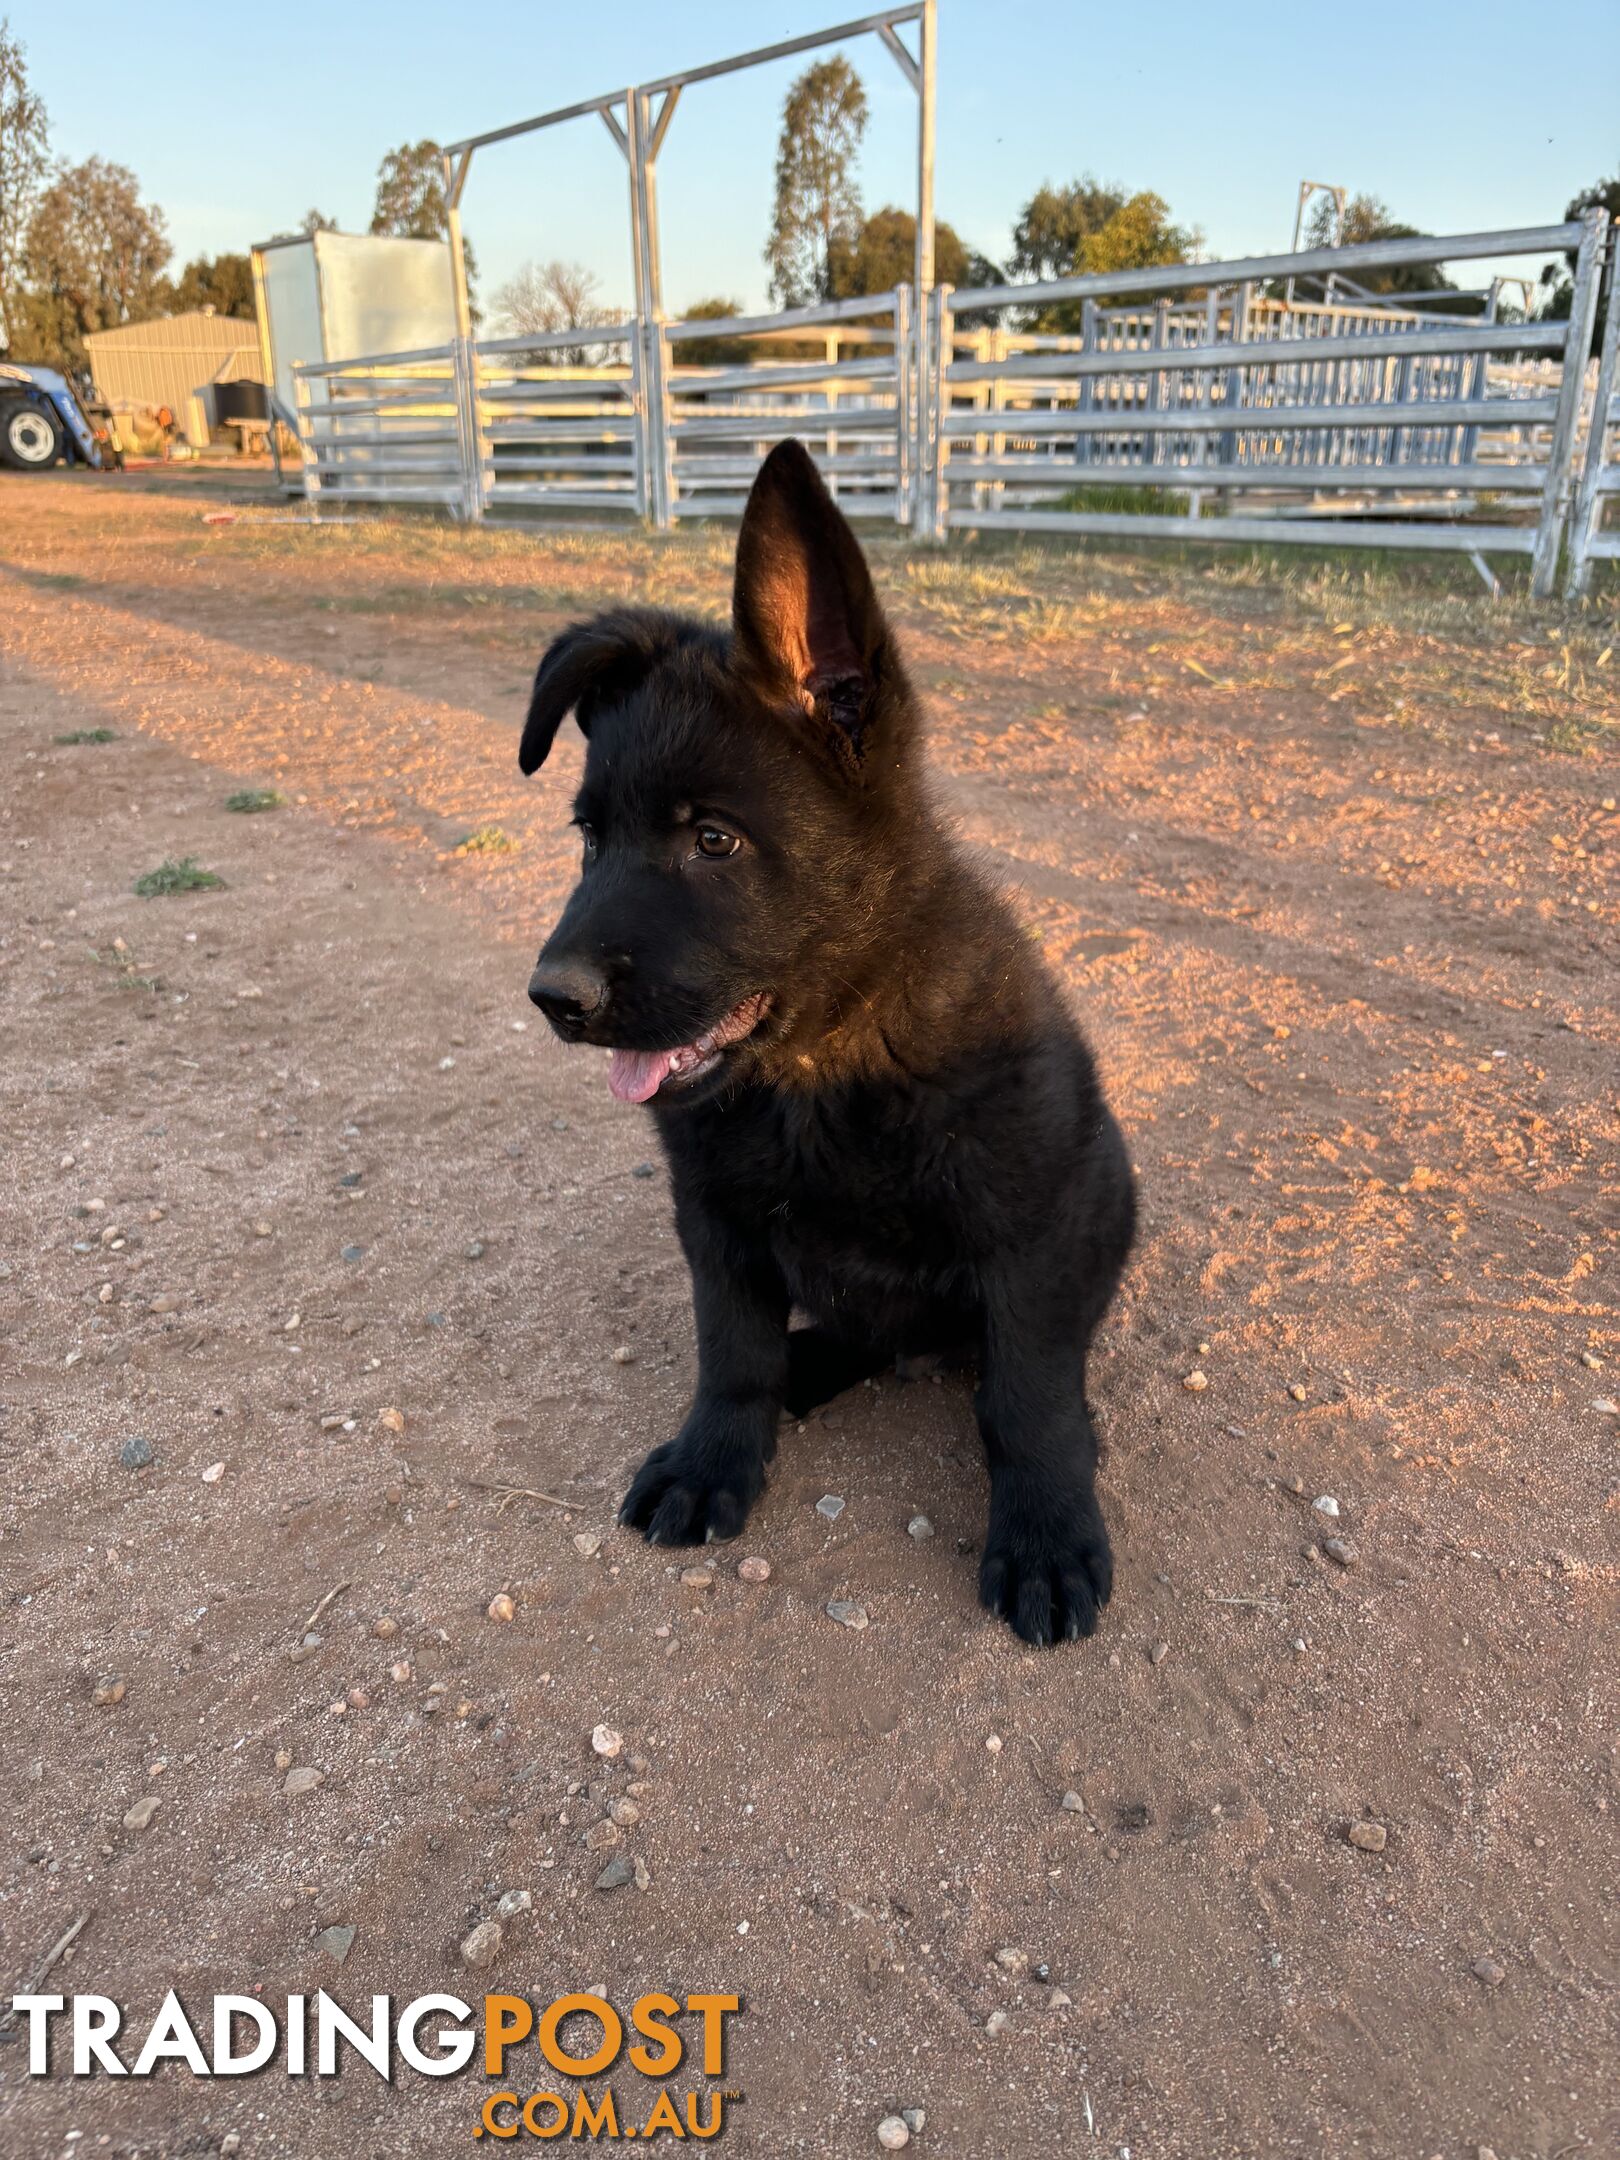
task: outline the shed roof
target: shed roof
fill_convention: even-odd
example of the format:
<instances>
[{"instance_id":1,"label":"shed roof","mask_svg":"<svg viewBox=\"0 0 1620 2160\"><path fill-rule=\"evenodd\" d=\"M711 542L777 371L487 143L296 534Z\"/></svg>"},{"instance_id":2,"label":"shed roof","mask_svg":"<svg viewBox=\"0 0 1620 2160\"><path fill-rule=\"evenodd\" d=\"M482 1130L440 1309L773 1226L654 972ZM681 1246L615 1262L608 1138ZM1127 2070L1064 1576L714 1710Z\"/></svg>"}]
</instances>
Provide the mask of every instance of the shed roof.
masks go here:
<instances>
[{"instance_id":1,"label":"shed roof","mask_svg":"<svg viewBox=\"0 0 1620 2160\"><path fill-rule=\"evenodd\" d=\"M159 317L88 334L85 343L93 354L97 347L127 351L179 350L216 353L223 357L239 347L256 343L257 331L253 319L226 316L199 309Z\"/></svg>"}]
</instances>

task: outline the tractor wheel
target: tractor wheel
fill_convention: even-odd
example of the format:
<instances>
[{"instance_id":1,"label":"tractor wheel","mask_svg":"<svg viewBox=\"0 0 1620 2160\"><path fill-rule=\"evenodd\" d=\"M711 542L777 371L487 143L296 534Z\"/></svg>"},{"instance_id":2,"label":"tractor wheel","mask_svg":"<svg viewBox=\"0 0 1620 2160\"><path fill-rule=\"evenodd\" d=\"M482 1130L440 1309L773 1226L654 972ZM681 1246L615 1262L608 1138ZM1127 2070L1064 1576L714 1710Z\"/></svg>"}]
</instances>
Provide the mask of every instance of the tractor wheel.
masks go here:
<instances>
[{"instance_id":1,"label":"tractor wheel","mask_svg":"<svg viewBox=\"0 0 1620 2160\"><path fill-rule=\"evenodd\" d=\"M10 401L0 407L0 461L18 471L41 471L52 467L61 452L65 432L56 416L44 406L30 402Z\"/></svg>"}]
</instances>

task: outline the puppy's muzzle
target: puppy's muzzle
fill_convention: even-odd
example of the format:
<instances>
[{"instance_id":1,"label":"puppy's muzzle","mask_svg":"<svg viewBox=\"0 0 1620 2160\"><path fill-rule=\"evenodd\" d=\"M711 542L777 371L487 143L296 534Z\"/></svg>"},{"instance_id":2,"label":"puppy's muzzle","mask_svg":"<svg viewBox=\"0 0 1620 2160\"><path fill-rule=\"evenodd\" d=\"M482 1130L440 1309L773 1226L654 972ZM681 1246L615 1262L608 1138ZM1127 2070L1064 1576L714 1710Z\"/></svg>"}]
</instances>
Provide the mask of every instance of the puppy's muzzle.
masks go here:
<instances>
[{"instance_id":1,"label":"puppy's muzzle","mask_svg":"<svg viewBox=\"0 0 1620 2160\"><path fill-rule=\"evenodd\" d=\"M584 961L561 956L553 958L542 954L531 976L527 991L530 998L560 1034L575 1035L583 1031L593 1018L599 1017L609 995L605 975Z\"/></svg>"}]
</instances>

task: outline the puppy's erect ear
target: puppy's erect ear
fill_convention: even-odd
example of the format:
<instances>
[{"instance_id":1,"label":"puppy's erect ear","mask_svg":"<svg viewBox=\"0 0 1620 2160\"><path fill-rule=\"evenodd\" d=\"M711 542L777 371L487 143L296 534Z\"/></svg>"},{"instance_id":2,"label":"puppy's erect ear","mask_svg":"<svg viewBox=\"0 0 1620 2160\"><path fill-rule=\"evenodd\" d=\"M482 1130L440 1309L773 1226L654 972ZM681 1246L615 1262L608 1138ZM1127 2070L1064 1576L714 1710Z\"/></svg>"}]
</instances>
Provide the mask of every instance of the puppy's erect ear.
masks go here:
<instances>
[{"instance_id":1,"label":"puppy's erect ear","mask_svg":"<svg viewBox=\"0 0 1620 2160\"><path fill-rule=\"evenodd\" d=\"M611 611L565 630L546 651L537 672L519 750L520 770L530 776L545 761L563 719L573 709L583 732L589 734L592 717L604 702L625 697L659 662L701 633L701 627L661 610L632 607Z\"/></svg>"},{"instance_id":2,"label":"puppy's erect ear","mask_svg":"<svg viewBox=\"0 0 1620 2160\"><path fill-rule=\"evenodd\" d=\"M733 612L736 658L743 670L771 700L784 700L826 720L858 758L891 655L887 630L862 550L802 444L790 439L775 446L755 479L743 517L737 548Z\"/></svg>"}]
</instances>

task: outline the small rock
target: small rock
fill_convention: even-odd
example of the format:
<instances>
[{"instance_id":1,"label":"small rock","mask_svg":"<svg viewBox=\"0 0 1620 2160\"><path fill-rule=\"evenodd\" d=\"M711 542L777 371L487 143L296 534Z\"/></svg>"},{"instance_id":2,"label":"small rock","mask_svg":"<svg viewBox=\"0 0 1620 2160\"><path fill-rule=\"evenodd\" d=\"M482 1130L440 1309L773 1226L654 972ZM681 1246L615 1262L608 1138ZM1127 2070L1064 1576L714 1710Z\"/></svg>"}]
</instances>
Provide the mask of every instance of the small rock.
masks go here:
<instances>
[{"instance_id":1,"label":"small rock","mask_svg":"<svg viewBox=\"0 0 1620 2160\"><path fill-rule=\"evenodd\" d=\"M1063 2009L1072 2006L1072 1998L1066 1991L1060 1988L1054 1988L1049 1996L1048 2007L1054 2010Z\"/></svg>"},{"instance_id":2,"label":"small rock","mask_svg":"<svg viewBox=\"0 0 1620 2160\"><path fill-rule=\"evenodd\" d=\"M621 1345L614 1348L610 1353L612 1362L623 1366L627 1366L635 1361L635 1351L628 1346Z\"/></svg>"},{"instance_id":3,"label":"small rock","mask_svg":"<svg viewBox=\"0 0 1620 2160\"><path fill-rule=\"evenodd\" d=\"M1027 1973L1030 1961L1028 1952L1017 1947L1002 1947L994 1953L995 1964L1014 1978L1022 1978Z\"/></svg>"},{"instance_id":4,"label":"small rock","mask_svg":"<svg viewBox=\"0 0 1620 2160\"><path fill-rule=\"evenodd\" d=\"M990 2037L998 2037L1006 2030L1010 2022L1008 2013L1003 2009L998 2008L990 2013L986 2021L985 2030Z\"/></svg>"},{"instance_id":5,"label":"small rock","mask_svg":"<svg viewBox=\"0 0 1620 2160\"><path fill-rule=\"evenodd\" d=\"M384 1640L393 1639L399 1632L398 1622L392 1616L384 1614L378 1617L373 1623L371 1632L374 1637Z\"/></svg>"},{"instance_id":6,"label":"small rock","mask_svg":"<svg viewBox=\"0 0 1620 2160\"><path fill-rule=\"evenodd\" d=\"M485 1256L486 1246L483 1240L475 1238L468 1243L464 1249L466 1259L475 1261Z\"/></svg>"},{"instance_id":7,"label":"small rock","mask_svg":"<svg viewBox=\"0 0 1620 2160\"><path fill-rule=\"evenodd\" d=\"M154 1449L149 1441L142 1436L132 1435L125 1439L120 1451L120 1463L127 1469L138 1471L150 1466L155 1459Z\"/></svg>"},{"instance_id":8,"label":"small rock","mask_svg":"<svg viewBox=\"0 0 1620 2160\"><path fill-rule=\"evenodd\" d=\"M1600 1397L1593 1400L1590 1408L1597 1414L1607 1417L1620 1417L1620 1404L1611 1398Z\"/></svg>"},{"instance_id":9,"label":"small rock","mask_svg":"<svg viewBox=\"0 0 1620 2160\"><path fill-rule=\"evenodd\" d=\"M1354 1565L1358 1557L1357 1549L1351 1541L1335 1537L1324 1540L1323 1549L1334 1562L1345 1569Z\"/></svg>"},{"instance_id":10,"label":"small rock","mask_svg":"<svg viewBox=\"0 0 1620 2160\"><path fill-rule=\"evenodd\" d=\"M877 2127L877 2141L880 2147L887 2151L898 2151L909 2145L912 2133L901 2116L893 2115L882 2119Z\"/></svg>"},{"instance_id":11,"label":"small rock","mask_svg":"<svg viewBox=\"0 0 1620 2160\"><path fill-rule=\"evenodd\" d=\"M293 1761L291 1753L284 1749L276 1751L274 1759L274 1765L278 1773L284 1773L292 1767Z\"/></svg>"},{"instance_id":12,"label":"small rock","mask_svg":"<svg viewBox=\"0 0 1620 2160\"><path fill-rule=\"evenodd\" d=\"M92 1701L95 1706L102 1707L114 1706L123 1699L126 1691L126 1681L120 1676L109 1676L97 1684L92 1695Z\"/></svg>"},{"instance_id":13,"label":"small rock","mask_svg":"<svg viewBox=\"0 0 1620 2160\"><path fill-rule=\"evenodd\" d=\"M1084 1813L1084 1802L1080 1793L1071 1789L1063 1793L1060 1805L1063 1810L1070 1812Z\"/></svg>"},{"instance_id":14,"label":"small rock","mask_svg":"<svg viewBox=\"0 0 1620 2160\"><path fill-rule=\"evenodd\" d=\"M212 1484L220 1482L224 1475L226 1466L223 1461L218 1461L205 1468L201 1474L202 1482Z\"/></svg>"},{"instance_id":15,"label":"small rock","mask_svg":"<svg viewBox=\"0 0 1620 2160\"><path fill-rule=\"evenodd\" d=\"M583 1842L588 1850L594 1852L612 1851L622 1843L622 1834L617 1824L609 1818L604 1818L591 1825L584 1835Z\"/></svg>"},{"instance_id":16,"label":"small rock","mask_svg":"<svg viewBox=\"0 0 1620 2160\"><path fill-rule=\"evenodd\" d=\"M760 1556L747 1556L739 1563L737 1573L742 1580L756 1584L766 1582L771 1576L771 1567L769 1561Z\"/></svg>"},{"instance_id":17,"label":"small rock","mask_svg":"<svg viewBox=\"0 0 1620 2160\"><path fill-rule=\"evenodd\" d=\"M851 1600L836 1599L828 1602L825 1609L828 1616L843 1626L857 1632L867 1629L869 1617L863 1605Z\"/></svg>"},{"instance_id":18,"label":"small rock","mask_svg":"<svg viewBox=\"0 0 1620 2160\"><path fill-rule=\"evenodd\" d=\"M357 1263L364 1257L365 1249L361 1244L347 1244L341 1250L341 1257L346 1263L353 1264Z\"/></svg>"},{"instance_id":19,"label":"small rock","mask_svg":"<svg viewBox=\"0 0 1620 2160\"><path fill-rule=\"evenodd\" d=\"M377 1422L381 1428L393 1433L402 1433L405 1428L405 1420L403 1414L397 1408L387 1407L379 1410Z\"/></svg>"},{"instance_id":20,"label":"small rock","mask_svg":"<svg viewBox=\"0 0 1620 2160\"><path fill-rule=\"evenodd\" d=\"M354 1941L357 1931L354 1925L332 1925L321 1931L316 1938L316 1944L340 1966L345 1962Z\"/></svg>"},{"instance_id":21,"label":"small rock","mask_svg":"<svg viewBox=\"0 0 1620 2160\"><path fill-rule=\"evenodd\" d=\"M533 1907L532 1892L523 1888L514 1888L504 1893L499 1900L496 1908L498 1920L505 1922L519 1915L531 1912Z\"/></svg>"},{"instance_id":22,"label":"small rock","mask_svg":"<svg viewBox=\"0 0 1620 2160\"><path fill-rule=\"evenodd\" d=\"M608 1804L609 1816L614 1823L622 1827L632 1827L641 1821L641 1809L634 1799L614 1797Z\"/></svg>"},{"instance_id":23,"label":"small rock","mask_svg":"<svg viewBox=\"0 0 1620 2160\"><path fill-rule=\"evenodd\" d=\"M126 1813L123 1819L124 1829L140 1832L149 1826L161 1804L160 1796L151 1793L135 1802Z\"/></svg>"},{"instance_id":24,"label":"small rock","mask_svg":"<svg viewBox=\"0 0 1620 2160\"><path fill-rule=\"evenodd\" d=\"M155 1314L168 1314L178 1311L181 1301L177 1295L170 1293L160 1293L151 1300L149 1310Z\"/></svg>"},{"instance_id":25,"label":"small rock","mask_svg":"<svg viewBox=\"0 0 1620 2160\"><path fill-rule=\"evenodd\" d=\"M911 2107L900 2110L902 2119L914 2135L920 2134L925 2125L926 2119L925 2111L917 2107Z\"/></svg>"},{"instance_id":26,"label":"small rock","mask_svg":"<svg viewBox=\"0 0 1620 2160\"><path fill-rule=\"evenodd\" d=\"M909 1521L907 1526L908 1536L919 1542L927 1541L935 1536L935 1526L925 1514L918 1514Z\"/></svg>"},{"instance_id":27,"label":"small rock","mask_svg":"<svg viewBox=\"0 0 1620 2160\"><path fill-rule=\"evenodd\" d=\"M1151 1665L1158 1666L1168 1656L1170 1647L1167 1641L1161 1639L1153 1644L1148 1652Z\"/></svg>"},{"instance_id":28,"label":"small rock","mask_svg":"<svg viewBox=\"0 0 1620 2160\"><path fill-rule=\"evenodd\" d=\"M515 1603L509 1594L503 1591L492 1598L487 1608L487 1616L492 1620L498 1622L510 1622L515 1616Z\"/></svg>"},{"instance_id":29,"label":"small rock","mask_svg":"<svg viewBox=\"0 0 1620 2160\"><path fill-rule=\"evenodd\" d=\"M1317 1497L1312 1504L1314 1511L1328 1518L1337 1519L1340 1514L1340 1506L1335 1496L1327 1493Z\"/></svg>"},{"instance_id":30,"label":"small rock","mask_svg":"<svg viewBox=\"0 0 1620 2160\"><path fill-rule=\"evenodd\" d=\"M1304 1402L1306 1398L1306 1390L1304 1385L1296 1382L1290 1385L1287 1391L1290 1397L1297 1402Z\"/></svg>"},{"instance_id":31,"label":"small rock","mask_svg":"<svg viewBox=\"0 0 1620 2160\"><path fill-rule=\"evenodd\" d=\"M1581 1362L1587 1369L1595 1372L1603 1369L1602 1360L1589 1350L1584 1350L1581 1354Z\"/></svg>"},{"instance_id":32,"label":"small rock","mask_svg":"<svg viewBox=\"0 0 1620 2160\"><path fill-rule=\"evenodd\" d=\"M635 1880L635 1865L629 1856L619 1852L607 1864L595 1878L595 1886L598 1891L609 1892L625 1886Z\"/></svg>"},{"instance_id":33,"label":"small rock","mask_svg":"<svg viewBox=\"0 0 1620 2160\"><path fill-rule=\"evenodd\" d=\"M615 1758L621 1753L624 1743L620 1733L603 1723L594 1728L590 1737L590 1742L593 1752L600 1757L607 1759Z\"/></svg>"},{"instance_id":34,"label":"small rock","mask_svg":"<svg viewBox=\"0 0 1620 2160\"><path fill-rule=\"evenodd\" d=\"M1191 1392L1200 1392L1206 1389L1208 1385L1207 1375L1200 1369L1194 1368L1185 1375L1182 1381L1184 1389Z\"/></svg>"},{"instance_id":35,"label":"small rock","mask_svg":"<svg viewBox=\"0 0 1620 2160\"><path fill-rule=\"evenodd\" d=\"M1003 1742L1000 1735L992 1733L986 1737L984 1745L987 1751L994 1755L999 1755L1003 1747Z\"/></svg>"},{"instance_id":36,"label":"small rock","mask_svg":"<svg viewBox=\"0 0 1620 2160\"><path fill-rule=\"evenodd\" d=\"M1356 1821L1349 1825L1346 1834L1349 1843L1357 1849L1371 1853L1378 1853L1385 1850L1388 1836L1386 1826L1380 1823L1368 1821Z\"/></svg>"},{"instance_id":37,"label":"small rock","mask_svg":"<svg viewBox=\"0 0 1620 2160\"><path fill-rule=\"evenodd\" d=\"M637 1855L632 1858L633 1877L636 1888L644 1893L651 1885L650 1871L644 1859Z\"/></svg>"},{"instance_id":38,"label":"small rock","mask_svg":"<svg viewBox=\"0 0 1620 2160\"><path fill-rule=\"evenodd\" d=\"M708 1589L714 1584L713 1570L705 1566L694 1565L681 1570L679 1581L686 1587L697 1589Z\"/></svg>"},{"instance_id":39,"label":"small rock","mask_svg":"<svg viewBox=\"0 0 1620 2160\"><path fill-rule=\"evenodd\" d=\"M655 1174L655 1167L651 1161L643 1161L632 1166L631 1176L639 1180L651 1179Z\"/></svg>"},{"instance_id":40,"label":"small rock","mask_svg":"<svg viewBox=\"0 0 1620 2160\"><path fill-rule=\"evenodd\" d=\"M602 1534L591 1532L582 1532L574 1535L572 1542L577 1552L585 1559L593 1559L602 1547Z\"/></svg>"},{"instance_id":41,"label":"small rock","mask_svg":"<svg viewBox=\"0 0 1620 2160\"><path fill-rule=\"evenodd\" d=\"M823 1496L816 1504L816 1511L829 1521L836 1521L845 1510L846 1502L842 1497L829 1494Z\"/></svg>"},{"instance_id":42,"label":"small rock","mask_svg":"<svg viewBox=\"0 0 1620 2160\"><path fill-rule=\"evenodd\" d=\"M390 1666L390 1678L397 1685L408 1684L413 1677L413 1668L409 1662L400 1660Z\"/></svg>"},{"instance_id":43,"label":"small rock","mask_svg":"<svg viewBox=\"0 0 1620 2160\"><path fill-rule=\"evenodd\" d=\"M1474 1976L1487 1986L1492 1988L1501 1987L1507 1976L1506 1971L1499 1961L1487 1954L1475 1960L1471 1968Z\"/></svg>"},{"instance_id":44,"label":"small rock","mask_svg":"<svg viewBox=\"0 0 1620 2160\"><path fill-rule=\"evenodd\" d=\"M503 1942L503 1928L498 1920L490 1919L477 1924L461 1942L460 1952L463 1962L472 1969L483 1969L492 1965L500 1953Z\"/></svg>"},{"instance_id":45,"label":"small rock","mask_svg":"<svg viewBox=\"0 0 1620 2160\"><path fill-rule=\"evenodd\" d=\"M289 1769L284 1780L283 1791L287 1796L296 1796L316 1790L325 1783L325 1773L317 1768L305 1766Z\"/></svg>"}]
</instances>

